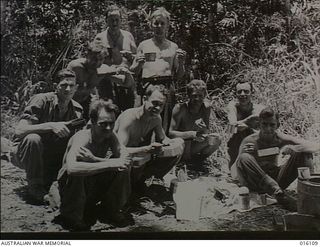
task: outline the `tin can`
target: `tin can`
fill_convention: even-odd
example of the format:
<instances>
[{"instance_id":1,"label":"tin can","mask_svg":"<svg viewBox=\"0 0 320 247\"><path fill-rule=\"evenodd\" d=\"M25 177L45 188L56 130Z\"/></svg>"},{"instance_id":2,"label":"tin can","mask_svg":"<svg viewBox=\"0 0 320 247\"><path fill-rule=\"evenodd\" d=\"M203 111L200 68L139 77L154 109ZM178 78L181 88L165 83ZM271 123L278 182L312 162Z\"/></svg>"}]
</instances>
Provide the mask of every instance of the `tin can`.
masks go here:
<instances>
[{"instance_id":1,"label":"tin can","mask_svg":"<svg viewBox=\"0 0 320 247\"><path fill-rule=\"evenodd\" d=\"M264 192L264 194L259 194L259 201L260 205L266 205L267 203L266 195L267 196Z\"/></svg>"},{"instance_id":2,"label":"tin can","mask_svg":"<svg viewBox=\"0 0 320 247\"><path fill-rule=\"evenodd\" d=\"M250 208L250 194L248 193L246 194L239 194L241 206L242 211L243 210L249 210Z\"/></svg>"},{"instance_id":3,"label":"tin can","mask_svg":"<svg viewBox=\"0 0 320 247\"><path fill-rule=\"evenodd\" d=\"M299 167L298 170L298 178L301 180L306 180L310 179L310 169L307 167Z\"/></svg>"},{"instance_id":4,"label":"tin can","mask_svg":"<svg viewBox=\"0 0 320 247\"><path fill-rule=\"evenodd\" d=\"M156 59L156 53L154 52L148 52L150 53L146 53L144 54L147 62L154 62Z\"/></svg>"}]
</instances>

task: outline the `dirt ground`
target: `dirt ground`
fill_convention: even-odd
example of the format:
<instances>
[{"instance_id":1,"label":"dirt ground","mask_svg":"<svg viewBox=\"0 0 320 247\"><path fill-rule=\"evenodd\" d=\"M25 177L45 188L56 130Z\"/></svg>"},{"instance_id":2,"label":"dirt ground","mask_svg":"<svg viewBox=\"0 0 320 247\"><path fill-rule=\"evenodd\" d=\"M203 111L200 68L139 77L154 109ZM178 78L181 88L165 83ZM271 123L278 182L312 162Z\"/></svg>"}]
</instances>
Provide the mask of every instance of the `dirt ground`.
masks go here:
<instances>
[{"instance_id":1,"label":"dirt ground","mask_svg":"<svg viewBox=\"0 0 320 247\"><path fill-rule=\"evenodd\" d=\"M175 218L175 207L173 202L168 201L159 205L150 201L146 208L142 206L142 212L134 214L135 225L123 228L115 228L110 225L104 224L98 222L92 229L93 232L150 232L195 231L280 231L273 222L274 215L280 217L287 212L276 205L272 205L254 209L247 213L232 212L215 219L202 219L196 222L188 221L177 221ZM25 232L67 232L59 225L52 223L53 218L58 214L58 210L53 210L48 206L38 206L29 204L27 201L25 172L5 160L1 160L1 232L12 232L16 233Z\"/></svg>"}]
</instances>

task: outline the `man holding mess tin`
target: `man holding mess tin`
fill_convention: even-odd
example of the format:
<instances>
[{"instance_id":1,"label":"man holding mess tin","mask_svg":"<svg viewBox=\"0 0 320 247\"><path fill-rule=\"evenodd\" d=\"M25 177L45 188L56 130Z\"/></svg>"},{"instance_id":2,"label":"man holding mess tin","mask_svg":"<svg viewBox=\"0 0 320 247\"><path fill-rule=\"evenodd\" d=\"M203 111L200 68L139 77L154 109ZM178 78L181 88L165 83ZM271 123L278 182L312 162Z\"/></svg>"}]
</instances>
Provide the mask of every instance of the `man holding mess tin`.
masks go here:
<instances>
[{"instance_id":1,"label":"man holding mess tin","mask_svg":"<svg viewBox=\"0 0 320 247\"><path fill-rule=\"evenodd\" d=\"M127 202L131 192L130 181L130 169L131 159L123 146L122 147L113 131L116 118L117 106L108 101L99 100L93 102L90 106L90 119L92 123L91 129L82 130L75 134L69 141L63 161L63 165L58 175L59 189L61 200L60 215L55 218L55 222L70 230L77 231L89 230L91 226L95 224L97 219L101 222L110 224L119 227L135 224L130 214L126 214L122 210L124 206Z\"/></svg>"},{"instance_id":2,"label":"man holding mess tin","mask_svg":"<svg viewBox=\"0 0 320 247\"><path fill-rule=\"evenodd\" d=\"M185 147L183 156L183 160L191 162L194 169L198 170L202 170L203 161L215 151L217 150L221 142L220 137L215 133L210 133L209 128L209 121L211 110L211 103L205 100L207 94L207 90L205 82L201 80L192 80L187 86L188 101L182 104L178 104L174 106L169 132L169 136L175 138L179 137L185 140Z\"/></svg>"},{"instance_id":3,"label":"man holding mess tin","mask_svg":"<svg viewBox=\"0 0 320 247\"><path fill-rule=\"evenodd\" d=\"M186 52L178 48L178 45L166 38L170 22L170 14L165 8L160 7L151 14L151 24L153 31L153 38L145 40L141 42L137 49L137 54L130 69L138 76L141 76L140 93L143 96L145 90L149 84L157 85L162 84L169 90L169 94L167 98L167 102L163 114L163 126L166 132L169 130L169 123L171 116L172 109L174 106L174 92L175 94L174 80L178 80L182 78L185 73L185 69L184 65L186 56Z\"/></svg>"},{"instance_id":4,"label":"man holding mess tin","mask_svg":"<svg viewBox=\"0 0 320 247\"><path fill-rule=\"evenodd\" d=\"M100 42L107 47L109 54L104 60L104 64L111 67L117 74L110 75L106 80L102 80L99 86L99 94L104 100L111 97L107 94L111 91L115 91L112 99L121 110L125 110L134 106L136 89L136 85L131 73L129 73L129 69L132 64L134 56L136 53L136 44L133 35L128 31L120 29L121 23L121 10L117 5L112 5L108 7L106 14L106 21L108 26L106 30L96 35L94 39L95 42ZM114 89L110 91L110 81Z\"/></svg>"},{"instance_id":5,"label":"man holding mess tin","mask_svg":"<svg viewBox=\"0 0 320 247\"><path fill-rule=\"evenodd\" d=\"M312 153L315 151L314 146L320 145L302 139L281 133L278 129L279 125L279 116L269 107L262 110L259 116L260 131L247 137L242 141L237 159L231 169L232 175L238 178L241 184L248 187L252 191L260 193L267 193L274 196L283 207L291 211L296 211L297 207L295 200L286 194L283 190L287 188L297 177L297 169L300 167L307 167L313 172ZM283 155L291 155L285 163L278 167L278 157L281 148Z\"/></svg>"},{"instance_id":6,"label":"man holding mess tin","mask_svg":"<svg viewBox=\"0 0 320 247\"><path fill-rule=\"evenodd\" d=\"M183 152L184 146L184 141L180 138L170 139L166 136L162 127L160 114L165 104L166 98L164 92L166 90L163 85L150 85L147 89L144 98L144 102L142 106L130 109L127 110L120 114L115 124L114 130L117 135L119 140L122 145L126 146L128 152L133 158L133 167L131 176L133 189L137 194L141 193L145 187L145 181L152 176L159 181L162 180L163 176L169 172L179 161Z\"/></svg>"}]
</instances>

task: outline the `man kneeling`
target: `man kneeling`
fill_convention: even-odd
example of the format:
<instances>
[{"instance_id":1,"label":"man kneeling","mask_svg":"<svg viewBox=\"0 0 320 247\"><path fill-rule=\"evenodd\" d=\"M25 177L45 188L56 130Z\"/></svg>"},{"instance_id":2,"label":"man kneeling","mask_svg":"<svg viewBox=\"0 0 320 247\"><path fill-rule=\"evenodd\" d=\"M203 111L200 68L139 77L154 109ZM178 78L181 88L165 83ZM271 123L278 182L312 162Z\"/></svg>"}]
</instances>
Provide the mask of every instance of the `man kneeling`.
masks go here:
<instances>
[{"instance_id":1,"label":"man kneeling","mask_svg":"<svg viewBox=\"0 0 320 247\"><path fill-rule=\"evenodd\" d=\"M318 145L295 137L284 134L277 130L279 126L279 116L270 108L264 108L259 115L260 132L252 134L244 139L241 144L238 157L231 169L232 175L237 175L242 185L246 186L252 191L274 195L278 202L285 208L292 211L296 211L296 201L292 198L285 194L283 190L287 188L297 177L297 167L308 167L312 170L313 166L311 153L315 151L313 147ZM283 153L291 156L284 165L278 167L277 160L279 149L284 148Z\"/></svg>"},{"instance_id":2,"label":"man kneeling","mask_svg":"<svg viewBox=\"0 0 320 247\"><path fill-rule=\"evenodd\" d=\"M141 192L144 187L145 180L153 176L157 179L162 179L164 175L170 171L179 161L183 152L184 144L182 138L170 139L165 135L160 114L162 111L166 102L165 89L163 85L150 85L146 90L144 98L144 104L140 107L128 109L122 113L117 120L114 128L120 142L127 147L127 151L131 154L136 161L132 170L132 184L136 190L134 192ZM152 144L153 135L154 135L155 140ZM141 157L140 161L136 160Z\"/></svg>"},{"instance_id":3,"label":"man kneeling","mask_svg":"<svg viewBox=\"0 0 320 247\"><path fill-rule=\"evenodd\" d=\"M169 137L179 137L185 140L185 148L183 156L183 160L192 163L194 169L199 170L203 169L202 165L204 160L217 150L221 142L220 137L216 134L209 134L209 119L211 111L210 105L205 100L207 93L206 84L201 80L192 80L187 86L187 92L189 99L188 103L178 104L174 107L169 132Z\"/></svg>"},{"instance_id":4,"label":"man kneeling","mask_svg":"<svg viewBox=\"0 0 320 247\"><path fill-rule=\"evenodd\" d=\"M113 132L117 108L114 104L101 100L92 103L90 109L90 118L92 122L92 129L82 130L75 134L70 140L64 157L63 164L58 176L59 186L59 190L61 198L60 215L54 221L71 230L88 230L96 221L97 217L96 212L100 213L99 221L105 221L119 227L129 225L134 223L130 215L124 214L121 210L126 203L130 193L130 180L128 167L130 164L131 160L120 147L118 140ZM100 203L100 208L97 207L97 203Z\"/></svg>"}]
</instances>

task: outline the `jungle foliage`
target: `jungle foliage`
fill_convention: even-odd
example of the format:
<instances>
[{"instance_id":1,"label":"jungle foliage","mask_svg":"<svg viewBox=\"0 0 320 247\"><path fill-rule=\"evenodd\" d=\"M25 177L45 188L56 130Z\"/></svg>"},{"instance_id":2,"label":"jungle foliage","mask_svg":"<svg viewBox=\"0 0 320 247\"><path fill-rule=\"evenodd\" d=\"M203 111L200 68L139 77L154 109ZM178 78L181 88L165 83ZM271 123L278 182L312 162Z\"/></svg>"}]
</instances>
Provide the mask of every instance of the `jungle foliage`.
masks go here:
<instances>
[{"instance_id":1,"label":"jungle foliage","mask_svg":"<svg viewBox=\"0 0 320 247\"><path fill-rule=\"evenodd\" d=\"M292 134L306 136L315 140L320 140L320 101L320 4L316 1L294 0L160 0L120 0L115 2L122 8L123 21L122 28L130 31L134 36L137 44L151 35L149 20L151 12L158 6L164 6L171 14L171 22L168 36L182 48L187 51L187 75L183 81L179 82L178 93L183 95L185 83L192 77L198 77L206 81L216 114L213 115L212 128L222 133L225 126L225 120L222 109L233 96L232 87L239 78L250 81L254 84L256 100L266 105L274 106L280 111L283 129ZM87 42L91 41L96 34L106 28L105 11L115 1L83 0L50 0L44 1L32 0L1 1L2 25L1 32L2 40L1 65L2 108L10 109L12 116L29 97L31 93L50 88L50 79L54 72L65 66L68 61L83 55ZM34 86L37 81L49 82L44 87Z\"/></svg>"}]
</instances>

